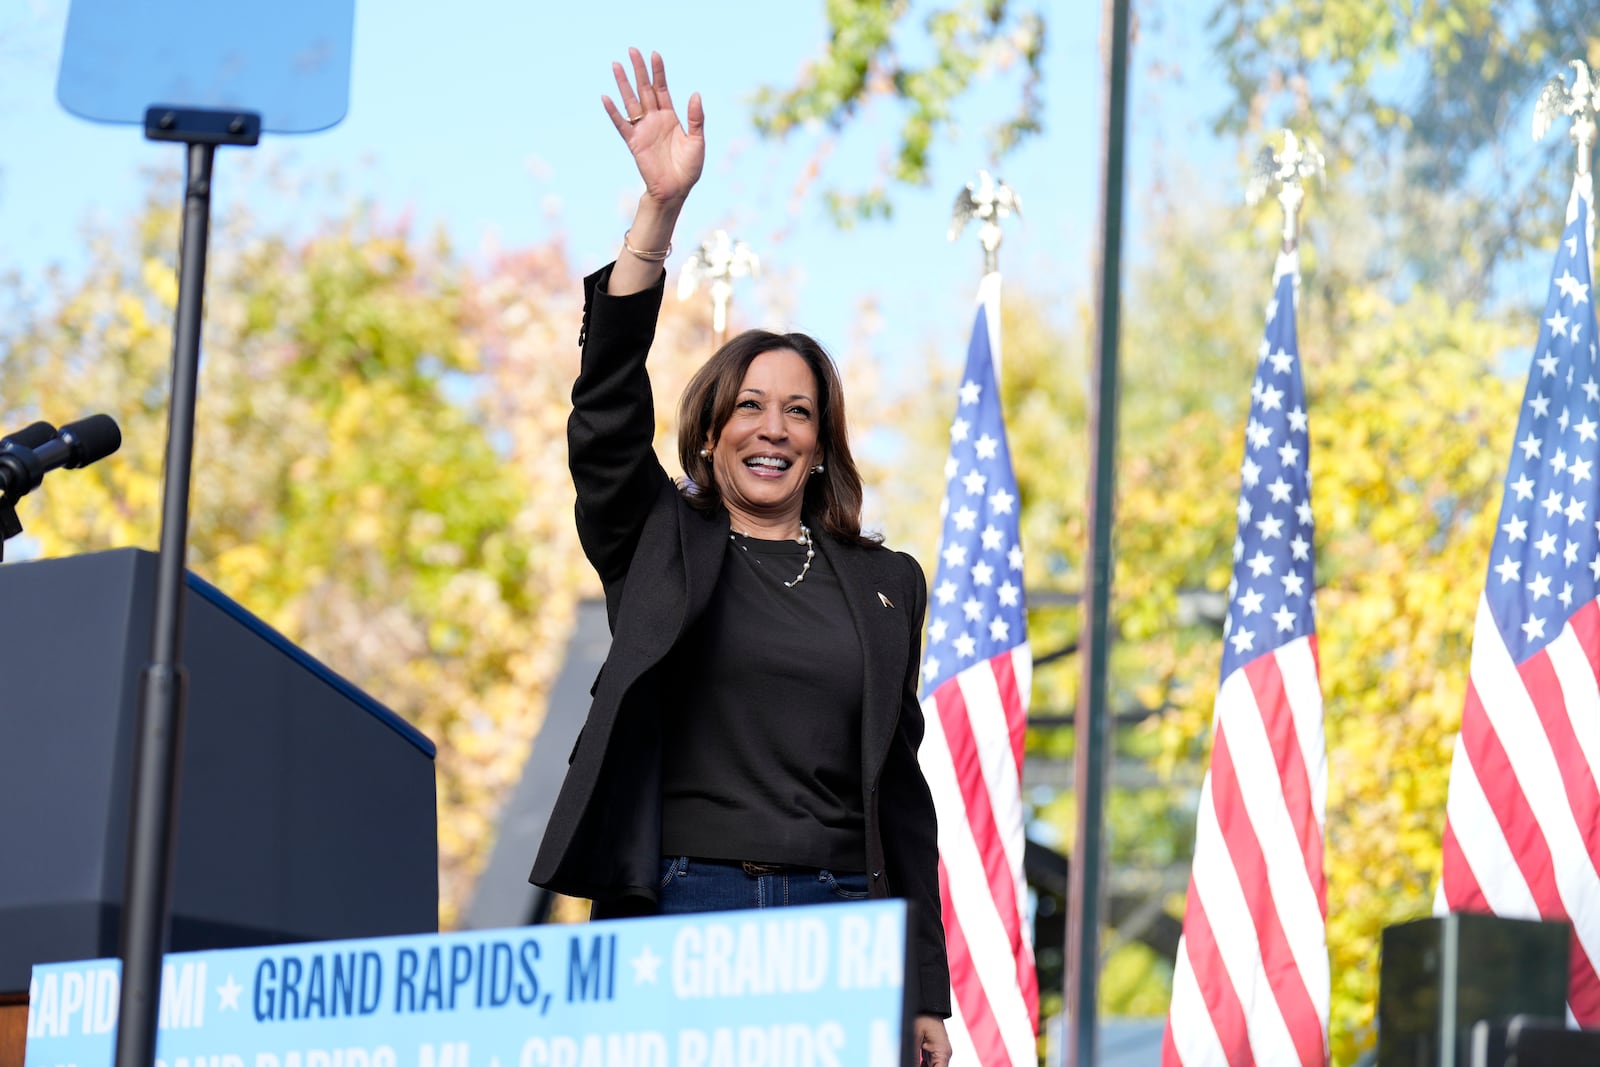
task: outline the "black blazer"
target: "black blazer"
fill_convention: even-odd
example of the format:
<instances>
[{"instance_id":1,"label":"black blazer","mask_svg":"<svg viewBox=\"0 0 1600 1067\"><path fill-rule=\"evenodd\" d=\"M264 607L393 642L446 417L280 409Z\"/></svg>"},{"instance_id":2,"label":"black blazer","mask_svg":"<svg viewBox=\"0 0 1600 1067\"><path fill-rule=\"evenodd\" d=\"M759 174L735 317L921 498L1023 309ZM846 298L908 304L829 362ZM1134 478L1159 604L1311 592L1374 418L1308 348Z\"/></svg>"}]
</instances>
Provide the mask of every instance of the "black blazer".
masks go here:
<instances>
[{"instance_id":1,"label":"black blazer","mask_svg":"<svg viewBox=\"0 0 1600 1067\"><path fill-rule=\"evenodd\" d=\"M603 292L610 267L586 278L582 360L568 425L569 459L577 492L576 521L583 548L602 579L613 640L592 692L593 700L529 879L554 891L597 901L596 913L636 913L654 906L658 893L661 811L661 666L708 602L730 539L727 512L703 513L688 506L653 454L654 406L645 365L663 293L663 282L641 293L615 298ZM900 896L910 902L908 995L919 1012L949 1016L949 979L940 908L935 810L916 756L925 726L916 691L926 587L921 568L909 555L817 535L815 543L837 574L864 651L862 800L868 821L864 862L874 897Z\"/></svg>"}]
</instances>

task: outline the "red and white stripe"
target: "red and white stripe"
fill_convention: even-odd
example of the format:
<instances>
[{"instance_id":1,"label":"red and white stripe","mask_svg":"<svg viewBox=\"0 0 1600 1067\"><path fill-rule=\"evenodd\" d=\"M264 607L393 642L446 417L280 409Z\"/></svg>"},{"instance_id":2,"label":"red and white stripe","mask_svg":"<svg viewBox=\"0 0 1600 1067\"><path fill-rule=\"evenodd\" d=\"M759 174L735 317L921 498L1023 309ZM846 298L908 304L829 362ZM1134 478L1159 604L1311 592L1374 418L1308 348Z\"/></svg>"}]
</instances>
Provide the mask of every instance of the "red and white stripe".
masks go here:
<instances>
[{"instance_id":1,"label":"red and white stripe","mask_svg":"<svg viewBox=\"0 0 1600 1067\"><path fill-rule=\"evenodd\" d=\"M948 1024L956 1063L997 1067L1004 1064L1035 1067L1038 992L1023 866L1025 840L1021 774L1032 660L1027 642L949 678L922 702L928 729L919 755L938 813L941 896L951 969L954 1013Z\"/></svg>"},{"instance_id":2,"label":"red and white stripe","mask_svg":"<svg viewBox=\"0 0 1600 1067\"><path fill-rule=\"evenodd\" d=\"M1307 635L1249 662L1225 679L1216 697L1212 760L1201 789L1195 852L1163 1049L1163 1065L1326 1065L1330 990L1323 849L1327 773L1316 639Z\"/></svg>"},{"instance_id":3,"label":"red and white stripe","mask_svg":"<svg viewBox=\"0 0 1600 1067\"><path fill-rule=\"evenodd\" d=\"M1436 912L1475 911L1517 918L1568 919L1573 927L1568 1008L1572 1019L1585 1028L1600 1025L1600 787L1600 607L1593 601L1577 610L1554 641L1518 666L1504 644L1485 598L1481 597L1475 627L1468 692L1452 764Z\"/></svg>"}]
</instances>

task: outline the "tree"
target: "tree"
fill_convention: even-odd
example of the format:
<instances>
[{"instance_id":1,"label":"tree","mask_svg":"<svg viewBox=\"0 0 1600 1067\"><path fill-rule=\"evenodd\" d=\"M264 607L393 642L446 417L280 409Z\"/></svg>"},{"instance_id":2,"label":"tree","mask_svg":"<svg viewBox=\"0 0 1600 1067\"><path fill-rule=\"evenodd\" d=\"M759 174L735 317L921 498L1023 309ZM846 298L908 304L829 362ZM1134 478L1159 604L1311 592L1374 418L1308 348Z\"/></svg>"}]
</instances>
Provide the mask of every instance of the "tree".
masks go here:
<instances>
[{"instance_id":1,"label":"tree","mask_svg":"<svg viewBox=\"0 0 1600 1067\"><path fill-rule=\"evenodd\" d=\"M892 100L901 116L894 164L866 190L825 192L829 206L838 221L888 216L893 209L883 179L919 185L926 184L935 139L954 125L954 105L979 77L1015 70L1015 109L989 126L990 158L997 159L1042 128L1041 64L1047 22L1042 7L1035 9L1015 0L957 0L931 5L921 20L920 34L907 26L913 5L907 0L832 0L825 6L830 40L823 53L803 70L794 88L763 87L755 97L755 122L762 135L781 138L799 127L820 123L837 132L846 126L874 99ZM906 57L928 53L926 61Z\"/></svg>"}]
</instances>

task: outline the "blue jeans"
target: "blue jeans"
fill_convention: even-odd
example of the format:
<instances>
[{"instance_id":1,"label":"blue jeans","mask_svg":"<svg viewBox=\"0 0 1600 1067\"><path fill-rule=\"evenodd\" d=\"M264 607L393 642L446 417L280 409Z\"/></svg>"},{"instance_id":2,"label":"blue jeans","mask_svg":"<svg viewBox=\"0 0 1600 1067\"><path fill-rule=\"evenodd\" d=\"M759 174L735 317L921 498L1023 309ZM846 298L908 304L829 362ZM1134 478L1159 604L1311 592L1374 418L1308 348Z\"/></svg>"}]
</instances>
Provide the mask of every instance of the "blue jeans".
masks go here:
<instances>
[{"instance_id":1,"label":"blue jeans","mask_svg":"<svg viewBox=\"0 0 1600 1067\"><path fill-rule=\"evenodd\" d=\"M866 900L870 896L865 872L835 872L825 869L706 860L664 856L660 865L659 910L662 915Z\"/></svg>"}]
</instances>

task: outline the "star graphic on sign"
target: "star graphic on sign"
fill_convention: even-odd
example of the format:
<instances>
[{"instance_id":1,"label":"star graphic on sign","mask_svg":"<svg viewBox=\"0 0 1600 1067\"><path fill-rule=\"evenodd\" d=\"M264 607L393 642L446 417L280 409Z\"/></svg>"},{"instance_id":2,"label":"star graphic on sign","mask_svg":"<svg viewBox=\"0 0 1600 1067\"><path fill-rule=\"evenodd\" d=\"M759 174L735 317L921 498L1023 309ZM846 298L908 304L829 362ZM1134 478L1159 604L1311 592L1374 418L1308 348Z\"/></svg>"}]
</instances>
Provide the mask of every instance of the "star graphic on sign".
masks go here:
<instances>
[{"instance_id":1,"label":"star graphic on sign","mask_svg":"<svg viewBox=\"0 0 1600 1067\"><path fill-rule=\"evenodd\" d=\"M1303 595L1304 580L1299 574L1289 573L1280 577L1284 590L1285 596L1299 596Z\"/></svg>"},{"instance_id":2,"label":"star graphic on sign","mask_svg":"<svg viewBox=\"0 0 1600 1067\"><path fill-rule=\"evenodd\" d=\"M1536 616L1532 616L1519 627L1524 631L1526 637L1529 641L1544 639L1544 620Z\"/></svg>"},{"instance_id":3,"label":"star graphic on sign","mask_svg":"<svg viewBox=\"0 0 1600 1067\"><path fill-rule=\"evenodd\" d=\"M993 568L987 563L981 560L970 569L971 578L975 585L982 586L992 585Z\"/></svg>"},{"instance_id":4,"label":"star graphic on sign","mask_svg":"<svg viewBox=\"0 0 1600 1067\"><path fill-rule=\"evenodd\" d=\"M988 503L993 512L997 514L1011 514L1015 498L1002 488L988 497Z\"/></svg>"},{"instance_id":5,"label":"star graphic on sign","mask_svg":"<svg viewBox=\"0 0 1600 1067\"><path fill-rule=\"evenodd\" d=\"M1500 528L1508 534L1508 540L1512 543L1526 540L1527 521L1514 515Z\"/></svg>"},{"instance_id":6,"label":"star graphic on sign","mask_svg":"<svg viewBox=\"0 0 1600 1067\"><path fill-rule=\"evenodd\" d=\"M1280 537L1283 524L1283 520L1269 514L1262 520L1255 524L1264 539L1274 539Z\"/></svg>"},{"instance_id":7,"label":"star graphic on sign","mask_svg":"<svg viewBox=\"0 0 1600 1067\"><path fill-rule=\"evenodd\" d=\"M1276 621L1279 632L1292 631L1297 616L1284 605L1271 616Z\"/></svg>"},{"instance_id":8,"label":"star graphic on sign","mask_svg":"<svg viewBox=\"0 0 1600 1067\"><path fill-rule=\"evenodd\" d=\"M965 631L953 641L953 645L958 655L965 659L970 658L975 654L975 641L969 633Z\"/></svg>"},{"instance_id":9,"label":"star graphic on sign","mask_svg":"<svg viewBox=\"0 0 1600 1067\"><path fill-rule=\"evenodd\" d=\"M1020 589L1008 580L997 589L997 598L1002 606L1011 607L1018 606Z\"/></svg>"},{"instance_id":10,"label":"star graphic on sign","mask_svg":"<svg viewBox=\"0 0 1600 1067\"><path fill-rule=\"evenodd\" d=\"M987 460L996 458L999 441L984 433L974 444L975 451L979 459Z\"/></svg>"},{"instance_id":11,"label":"star graphic on sign","mask_svg":"<svg viewBox=\"0 0 1600 1067\"><path fill-rule=\"evenodd\" d=\"M1519 500L1531 500L1535 484L1524 472L1511 487Z\"/></svg>"},{"instance_id":12,"label":"star graphic on sign","mask_svg":"<svg viewBox=\"0 0 1600 1067\"><path fill-rule=\"evenodd\" d=\"M238 1002L240 994L244 988L236 982L232 974L230 972L225 983L217 987L220 1011L233 1011L238 1010L239 1006Z\"/></svg>"},{"instance_id":13,"label":"star graphic on sign","mask_svg":"<svg viewBox=\"0 0 1600 1067\"><path fill-rule=\"evenodd\" d=\"M1286 467L1291 467L1296 465L1299 455L1299 450L1291 444L1286 443L1277 450L1281 461L1282 465Z\"/></svg>"},{"instance_id":14,"label":"star graphic on sign","mask_svg":"<svg viewBox=\"0 0 1600 1067\"><path fill-rule=\"evenodd\" d=\"M1264 410L1280 410L1283 391L1274 387L1268 386L1262 392L1260 400Z\"/></svg>"},{"instance_id":15,"label":"star graphic on sign","mask_svg":"<svg viewBox=\"0 0 1600 1067\"><path fill-rule=\"evenodd\" d=\"M1275 373L1280 374L1286 374L1291 370L1293 363L1293 357L1280 348L1269 357Z\"/></svg>"},{"instance_id":16,"label":"star graphic on sign","mask_svg":"<svg viewBox=\"0 0 1600 1067\"><path fill-rule=\"evenodd\" d=\"M960 402L963 407L977 404L981 395L982 386L968 379L959 389Z\"/></svg>"},{"instance_id":17,"label":"star graphic on sign","mask_svg":"<svg viewBox=\"0 0 1600 1067\"><path fill-rule=\"evenodd\" d=\"M1540 458L1542 439L1535 437L1530 431L1523 441L1517 442L1517 447L1524 449L1524 461Z\"/></svg>"},{"instance_id":18,"label":"star graphic on sign","mask_svg":"<svg viewBox=\"0 0 1600 1067\"><path fill-rule=\"evenodd\" d=\"M963 486L969 495L981 495L984 491L987 481L986 477L973 470L962 479Z\"/></svg>"},{"instance_id":19,"label":"star graphic on sign","mask_svg":"<svg viewBox=\"0 0 1600 1067\"><path fill-rule=\"evenodd\" d=\"M1242 628L1232 634L1229 639L1234 646L1235 654L1250 650L1253 646L1254 632Z\"/></svg>"},{"instance_id":20,"label":"star graphic on sign","mask_svg":"<svg viewBox=\"0 0 1600 1067\"><path fill-rule=\"evenodd\" d=\"M966 549L964 545L957 543L952 543L945 548L942 557L948 567L958 567L965 564L966 556Z\"/></svg>"},{"instance_id":21,"label":"star graphic on sign","mask_svg":"<svg viewBox=\"0 0 1600 1067\"><path fill-rule=\"evenodd\" d=\"M1244 615L1260 613L1264 595L1252 589L1239 597L1238 603Z\"/></svg>"},{"instance_id":22,"label":"star graphic on sign","mask_svg":"<svg viewBox=\"0 0 1600 1067\"><path fill-rule=\"evenodd\" d=\"M639 954L630 961L633 968L633 980L636 985L656 983L658 969L663 960L653 952L649 945L645 945Z\"/></svg>"},{"instance_id":23,"label":"star graphic on sign","mask_svg":"<svg viewBox=\"0 0 1600 1067\"><path fill-rule=\"evenodd\" d=\"M1287 502L1290 498L1292 490L1292 485L1284 480L1281 475L1266 487L1274 502Z\"/></svg>"},{"instance_id":24,"label":"star graphic on sign","mask_svg":"<svg viewBox=\"0 0 1600 1067\"><path fill-rule=\"evenodd\" d=\"M968 621L980 621L983 613L981 602L975 597L970 597L962 604L963 614Z\"/></svg>"},{"instance_id":25,"label":"star graphic on sign","mask_svg":"<svg viewBox=\"0 0 1600 1067\"><path fill-rule=\"evenodd\" d=\"M969 531L974 529L978 513L964 504L953 516L956 529L962 531Z\"/></svg>"},{"instance_id":26,"label":"star graphic on sign","mask_svg":"<svg viewBox=\"0 0 1600 1067\"><path fill-rule=\"evenodd\" d=\"M989 628L991 639L997 642L1002 642L1007 639L1009 627L1007 622L1001 618L997 617L990 621Z\"/></svg>"},{"instance_id":27,"label":"star graphic on sign","mask_svg":"<svg viewBox=\"0 0 1600 1067\"><path fill-rule=\"evenodd\" d=\"M1516 580L1520 577L1520 560L1514 559L1508 555L1503 558L1502 562L1493 568L1500 577L1503 584Z\"/></svg>"},{"instance_id":28,"label":"star graphic on sign","mask_svg":"<svg viewBox=\"0 0 1600 1067\"><path fill-rule=\"evenodd\" d=\"M982 532L980 536L984 550L989 551L999 551L1004 544L1004 534L990 523Z\"/></svg>"},{"instance_id":29,"label":"star graphic on sign","mask_svg":"<svg viewBox=\"0 0 1600 1067\"><path fill-rule=\"evenodd\" d=\"M1259 577L1270 573L1272 566L1272 558L1259 549L1257 554L1247 561L1247 565L1249 566L1254 577Z\"/></svg>"},{"instance_id":30,"label":"star graphic on sign","mask_svg":"<svg viewBox=\"0 0 1600 1067\"><path fill-rule=\"evenodd\" d=\"M1534 361L1540 366L1543 376L1548 377L1554 377L1556 368L1559 363L1559 359L1548 351L1544 356Z\"/></svg>"}]
</instances>

